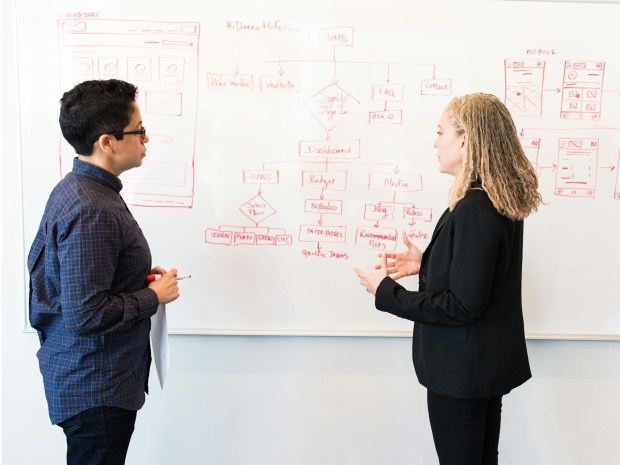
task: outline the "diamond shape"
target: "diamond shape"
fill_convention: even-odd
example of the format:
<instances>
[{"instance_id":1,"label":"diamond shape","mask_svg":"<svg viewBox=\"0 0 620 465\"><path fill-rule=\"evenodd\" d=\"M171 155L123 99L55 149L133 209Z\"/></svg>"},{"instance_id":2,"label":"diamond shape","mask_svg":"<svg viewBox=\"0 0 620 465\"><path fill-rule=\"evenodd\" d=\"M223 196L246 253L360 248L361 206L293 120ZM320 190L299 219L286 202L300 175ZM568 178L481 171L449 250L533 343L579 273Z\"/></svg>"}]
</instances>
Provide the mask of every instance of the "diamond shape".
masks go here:
<instances>
[{"instance_id":1,"label":"diamond shape","mask_svg":"<svg viewBox=\"0 0 620 465\"><path fill-rule=\"evenodd\" d=\"M321 90L304 102L304 104L308 110L320 123L325 129L329 131L338 125L344 118L348 116L350 109L355 105L360 105L359 101L334 83L332 83Z\"/></svg>"},{"instance_id":2,"label":"diamond shape","mask_svg":"<svg viewBox=\"0 0 620 465\"><path fill-rule=\"evenodd\" d=\"M239 208L242 213L252 220L258 225L267 218L271 216L277 212L264 200L260 194L258 194L240 207Z\"/></svg>"}]
</instances>

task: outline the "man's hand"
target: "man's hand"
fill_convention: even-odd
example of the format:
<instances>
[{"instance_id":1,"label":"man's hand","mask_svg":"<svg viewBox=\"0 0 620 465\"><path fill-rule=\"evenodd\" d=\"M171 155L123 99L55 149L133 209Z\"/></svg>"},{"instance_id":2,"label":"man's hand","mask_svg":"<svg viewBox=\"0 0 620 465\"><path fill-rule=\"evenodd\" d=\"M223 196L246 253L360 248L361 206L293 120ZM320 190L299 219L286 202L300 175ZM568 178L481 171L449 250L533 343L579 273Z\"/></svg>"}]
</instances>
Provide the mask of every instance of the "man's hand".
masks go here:
<instances>
[{"instance_id":1,"label":"man's hand","mask_svg":"<svg viewBox=\"0 0 620 465\"><path fill-rule=\"evenodd\" d=\"M180 295L178 287L178 283L176 278L177 270L174 268L167 272L163 269L159 267L154 267L153 272L162 274L160 278L150 283L148 287L152 289L157 295L158 300L160 304L167 304L177 299Z\"/></svg>"}]
</instances>

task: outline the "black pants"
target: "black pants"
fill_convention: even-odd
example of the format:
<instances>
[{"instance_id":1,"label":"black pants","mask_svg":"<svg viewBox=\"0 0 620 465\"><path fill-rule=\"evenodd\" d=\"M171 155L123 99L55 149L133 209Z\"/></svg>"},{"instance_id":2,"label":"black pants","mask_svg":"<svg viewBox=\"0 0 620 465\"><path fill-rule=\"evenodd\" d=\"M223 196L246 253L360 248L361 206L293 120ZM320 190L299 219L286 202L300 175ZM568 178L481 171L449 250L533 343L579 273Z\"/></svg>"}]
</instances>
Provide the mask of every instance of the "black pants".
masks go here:
<instances>
[{"instance_id":1,"label":"black pants","mask_svg":"<svg viewBox=\"0 0 620 465\"><path fill-rule=\"evenodd\" d=\"M436 450L441 465L498 465L498 447L501 419L502 396L497 396L474 399L460 399L439 395L427 390L427 400L429 416Z\"/></svg>"},{"instance_id":2,"label":"black pants","mask_svg":"<svg viewBox=\"0 0 620 465\"><path fill-rule=\"evenodd\" d=\"M60 423L67 439L67 465L124 465L129 444L134 428L137 412L115 407L96 407L84 411Z\"/></svg>"}]
</instances>

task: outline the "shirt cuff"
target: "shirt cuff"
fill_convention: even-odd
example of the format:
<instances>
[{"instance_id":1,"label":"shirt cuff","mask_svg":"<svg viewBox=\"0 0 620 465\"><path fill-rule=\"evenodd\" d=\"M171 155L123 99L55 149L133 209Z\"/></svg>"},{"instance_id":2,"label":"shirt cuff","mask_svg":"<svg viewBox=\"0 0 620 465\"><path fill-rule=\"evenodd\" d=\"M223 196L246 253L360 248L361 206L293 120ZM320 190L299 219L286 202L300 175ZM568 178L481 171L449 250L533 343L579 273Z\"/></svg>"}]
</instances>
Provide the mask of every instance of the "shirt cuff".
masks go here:
<instances>
[{"instance_id":1,"label":"shirt cuff","mask_svg":"<svg viewBox=\"0 0 620 465\"><path fill-rule=\"evenodd\" d=\"M134 295L139 303L139 312L138 319L148 318L154 315L157 311L159 303L156 293L149 287L136 291Z\"/></svg>"}]
</instances>

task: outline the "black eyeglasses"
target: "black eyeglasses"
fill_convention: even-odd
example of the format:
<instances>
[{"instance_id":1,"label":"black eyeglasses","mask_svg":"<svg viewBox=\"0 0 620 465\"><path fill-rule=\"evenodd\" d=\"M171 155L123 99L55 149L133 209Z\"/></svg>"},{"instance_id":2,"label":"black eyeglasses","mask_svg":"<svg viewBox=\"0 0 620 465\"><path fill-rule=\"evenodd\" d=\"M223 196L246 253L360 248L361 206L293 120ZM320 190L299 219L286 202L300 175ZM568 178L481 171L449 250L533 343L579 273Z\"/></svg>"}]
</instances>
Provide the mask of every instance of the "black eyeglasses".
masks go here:
<instances>
[{"instance_id":1,"label":"black eyeglasses","mask_svg":"<svg viewBox=\"0 0 620 465\"><path fill-rule=\"evenodd\" d=\"M140 135L143 141L146 137L146 130L144 127L140 130L132 131L126 131L110 132L106 133L114 136L135 135Z\"/></svg>"}]
</instances>

